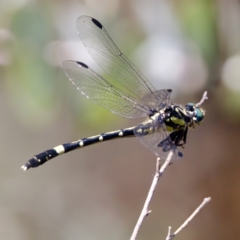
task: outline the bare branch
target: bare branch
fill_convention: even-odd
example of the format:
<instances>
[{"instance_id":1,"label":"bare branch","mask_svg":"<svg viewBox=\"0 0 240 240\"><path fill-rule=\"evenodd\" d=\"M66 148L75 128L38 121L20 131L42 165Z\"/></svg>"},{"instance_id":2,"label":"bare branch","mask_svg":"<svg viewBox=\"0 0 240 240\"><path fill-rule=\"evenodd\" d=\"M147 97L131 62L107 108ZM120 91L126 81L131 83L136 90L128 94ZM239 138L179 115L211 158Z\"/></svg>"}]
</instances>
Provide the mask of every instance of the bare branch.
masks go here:
<instances>
[{"instance_id":1,"label":"bare branch","mask_svg":"<svg viewBox=\"0 0 240 240\"><path fill-rule=\"evenodd\" d=\"M171 240L182 230L187 226L189 222L193 220L193 219L196 215L205 205L211 201L211 197L207 197L209 198L205 198L203 201L198 207L180 227L172 234L170 234L171 227L169 227L168 234L166 238L166 240Z\"/></svg>"},{"instance_id":2,"label":"bare branch","mask_svg":"<svg viewBox=\"0 0 240 240\"><path fill-rule=\"evenodd\" d=\"M205 91L203 95L201 100L200 101L200 102L195 105L197 107L201 106L204 102L204 101L208 99L207 95L207 91Z\"/></svg>"},{"instance_id":3,"label":"bare branch","mask_svg":"<svg viewBox=\"0 0 240 240\"><path fill-rule=\"evenodd\" d=\"M168 229L168 233L166 239L166 240L170 239L171 233L171 227L170 225Z\"/></svg>"},{"instance_id":4,"label":"bare branch","mask_svg":"<svg viewBox=\"0 0 240 240\"><path fill-rule=\"evenodd\" d=\"M135 240L139 231L143 221L147 215L151 212L148 208L154 192L155 190L159 179L162 175L166 168L169 164L171 160L173 155L173 151L170 151L166 160L162 166L161 166L160 162L160 158L157 158L156 168L156 172L154 177L150 188L146 199L142 210L138 220L136 224L131 237L130 240Z\"/></svg>"}]
</instances>

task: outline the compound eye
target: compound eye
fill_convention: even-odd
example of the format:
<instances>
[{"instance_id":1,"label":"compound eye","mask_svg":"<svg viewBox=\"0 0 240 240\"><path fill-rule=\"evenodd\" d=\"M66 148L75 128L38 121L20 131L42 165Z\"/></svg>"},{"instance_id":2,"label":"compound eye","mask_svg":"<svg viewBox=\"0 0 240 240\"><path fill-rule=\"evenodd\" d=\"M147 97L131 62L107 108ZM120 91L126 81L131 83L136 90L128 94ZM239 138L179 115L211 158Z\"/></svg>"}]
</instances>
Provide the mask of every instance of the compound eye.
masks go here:
<instances>
[{"instance_id":1,"label":"compound eye","mask_svg":"<svg viewBox=\"0 0 240 240\"><path fill-rule=\"evenodd\" d=\"M195 108L194 113L196 120L197 123L200 123L204 118L204 112L199 108Z\"/></svg>"},{"instance_id":2,"label":"compound eye","mask_svg":"<svg viewBox=\"0 0 240 240\"><path fill-rule=\"evenodd\" d=\"M188 111L193 112L195 108L194 109L194 104L192 103L188 103L187 105L186 103L185 109Z\"/></svg>"}]
</instances>

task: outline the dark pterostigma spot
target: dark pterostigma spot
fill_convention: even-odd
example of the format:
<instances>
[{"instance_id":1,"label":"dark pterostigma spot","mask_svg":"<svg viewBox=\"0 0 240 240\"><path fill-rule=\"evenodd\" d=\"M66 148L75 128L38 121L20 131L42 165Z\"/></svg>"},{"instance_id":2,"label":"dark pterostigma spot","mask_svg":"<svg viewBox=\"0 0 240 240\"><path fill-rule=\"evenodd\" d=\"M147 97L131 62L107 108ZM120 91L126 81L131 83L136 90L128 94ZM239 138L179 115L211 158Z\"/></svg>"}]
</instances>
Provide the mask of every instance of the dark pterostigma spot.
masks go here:
<instances>
[{"instance_id":1,"label":"dark pterostigma spot","mask_svg":"<svg viewBox=\"0 0 240 240\"><path fill-rule=\"evenodd\" d=\"M101 29L103 28L102 24L98 21L96 19L92 18L92 22L98 27Z\"/></svg>"},{"instance_id":2,"label":"dark pterostigma spot","mask_svg":"<svg viewBox=\"0 0 240 240\"><path fill-rule=\"evenodd\" d=\"M89 67L85 64L81 62L75 62L85 68L87 68Z\"/></svg>"}]
</instances>

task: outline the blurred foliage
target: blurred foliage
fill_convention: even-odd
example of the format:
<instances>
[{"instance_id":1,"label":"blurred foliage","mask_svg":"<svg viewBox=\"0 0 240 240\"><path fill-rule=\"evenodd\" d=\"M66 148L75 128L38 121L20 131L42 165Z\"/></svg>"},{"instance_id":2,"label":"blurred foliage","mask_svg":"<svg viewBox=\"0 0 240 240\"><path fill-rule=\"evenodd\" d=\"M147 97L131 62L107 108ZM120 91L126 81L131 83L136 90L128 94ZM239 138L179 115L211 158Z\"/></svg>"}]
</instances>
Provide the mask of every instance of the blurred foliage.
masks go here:
<instances>
[{"instance_id":1,"label":"blurred foliage","mask_svg":"<svg viewBox=\"0 0 240 240\"><path fill-rule=\"evenodd\" d=\"M216 62L218 59L219 50L218 46L217 33L217 17L216 6L215 1L210 0L197 0L193 1L189 0L181 0L176 9L177 12L182 25L185 32L193 41L197 43L200 48L202 53L210 68L215 66Z\"/></svg>"},{"instance_id":2,"label":"blurred foliage","mask_svg":"<svg viewBox=\"0 0 240 240\"><path fill-rule=\"evenodd\" d=\"M39 9L34 9L24 8L17 11L12 17L9 29L14 38L11 41L11 46L9 46L9 51L11 55L11 65L7 66L5 72L5 85L9 90L9 92L12 96L12 103L15 105L16 111L23 120L26 119L26 114L34 111L33 117L31 122L36 123L40 116L40 112L47 109L52 110L51 104L56 97L54 91L56 88L54 80L55 76L55 71L52 67L48 65L44 59L43 50L44 46L50 41L53 30L46 17ZM42 121L44 118L42 115Z\"/></svg>"}]
</instances>

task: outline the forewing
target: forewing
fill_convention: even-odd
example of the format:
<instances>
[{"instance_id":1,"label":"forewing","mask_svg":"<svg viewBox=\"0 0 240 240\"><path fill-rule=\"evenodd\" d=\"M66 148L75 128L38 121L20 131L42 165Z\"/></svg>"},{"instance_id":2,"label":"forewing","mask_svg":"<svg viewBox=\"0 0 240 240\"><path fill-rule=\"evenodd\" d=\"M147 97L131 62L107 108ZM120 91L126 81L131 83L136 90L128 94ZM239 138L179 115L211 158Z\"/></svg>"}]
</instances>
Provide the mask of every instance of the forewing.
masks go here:
<instances>
[{"instance_id":1,"label":"forewing","mask_svg":"<svg viewBox=\"0 0 240 240\"><path fill-rule=\"evenodd\" d=\"M63 61L62 67L65 73L70 80L77 88L82 94L91 100L91 101L100 105L114 113L126 118L139 118L147 115L148 111L146 107L142 106L134 99L113 86L108 82L92 70L86 65L82 63L73 61Z\"/></svg>"},{"instance_id":2,"label":"forewing","mask_svg":"<svg viewBox=\"0 0 240 240\"><path fill-rule=\"evenodd\" d=\"M154 109L159 111L160 110L167 107L167 106L171 104L171 101L170 96L172 92L172 90L170 89L162 89L164 90L160 90L144 95L141 101L143 105L147 106L150 109Z\"/></svg>"},{"instance_id":3,"label":"forewing","mask_svg":"<svg viewBox=\"0 0 240 240\"><path fill-rule=\"evenodd\" d=\"M132 96L140 100L143 96L147 94L155 91L154 87L151 84L141 73L121 52L115 44L102 25L96 19L86 16L80 16L77 20L77 26L78 34L80 38L90 54L97 63L110 75L129 91Z\"/></svg>"}]
</instances>

